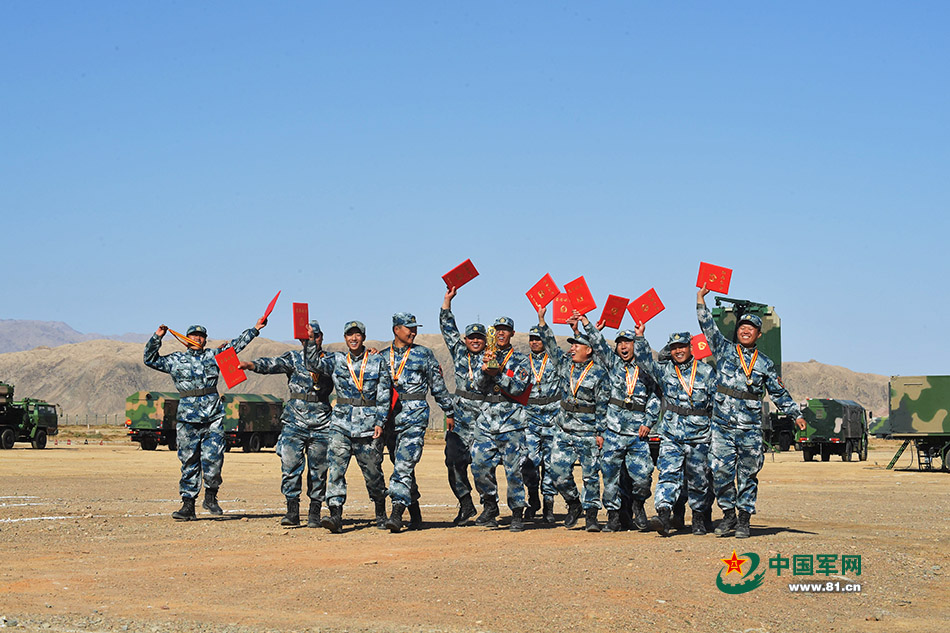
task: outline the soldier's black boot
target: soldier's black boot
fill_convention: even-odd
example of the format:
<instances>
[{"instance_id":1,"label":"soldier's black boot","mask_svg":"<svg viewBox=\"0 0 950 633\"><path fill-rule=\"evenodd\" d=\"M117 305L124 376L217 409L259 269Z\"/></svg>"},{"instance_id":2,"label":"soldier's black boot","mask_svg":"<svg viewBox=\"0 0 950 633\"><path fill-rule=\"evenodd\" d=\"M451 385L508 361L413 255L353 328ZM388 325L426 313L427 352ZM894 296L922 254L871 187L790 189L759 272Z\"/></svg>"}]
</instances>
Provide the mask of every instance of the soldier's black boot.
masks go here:
<instances>
[{"instance_id":1,"label":"soldier's black boot","mask_svg":"<svg viewBox=\"0 0 950 633\"><path fill-rule=\"evenodd\" d=\"M539 491L538 487L530 487L528 490L528 505L524 512L524 520L535 520L538 511L543 507L539 495Z\"/></svg>"},{"instance_id":2,"label":"soldier's black boot","mask_svg":"<svg viewBox=\"0 0 950 633\"><path fill-rule=\"evenodd\" d=\"M409 522L407 526L407 530L420 530L422 526L422 520L421 509L418 500L414 500L408 508L409 514Z\"/></svg>"},{"instance_id":3,"label":"soldier's black boot","mask_svg":"<svg viewBox=\"0 0 950 633\"><path fill-rule=\"evenodd\" d=\"M678 500L674 505L672 512L672 526L676 529L681 529L685 527L685 520L686 504L685 500Z\"/></svg>"},{"instance_id":4,"label":"soldier's black boot","mask_svg":"<svg viewBox=\"0 0 950 633\"><path fill-rule=\"evenodd\" d=\"M582 505L579 499L568 501L568 508L567 515L564 522L564 527L569 529L575 527L582 512Z\"/></svg>"},{"instance_id":5,"label":"soldier's black boot","mask_svg":"<svg viewBox=\"0 0 950 633\"><path fill-rule=\"evenodd\" d=\"M342 533L342 506L328 506L329 516L324 516L321 520L321 525L332 533Z\"/></svg>"},{"instance_id":6,"label":"soldier's black boot","mask_svg":"<svg viewBox=\"0 0 950 633\"><path fill-rule=\"evenodd\" d=\"M172 513L173 520L181 521L190 521L196 519L195 510L195 499L183 497L182 500L182 505L180 509Z\"/></svg>"},{"instance_id":7,"label":"soldier's black boot","mask_svg":"<svg viewBox=\"0 0 950 633\"><path fill-rule=\"evenodd\" d=\"M712 509L710 508L705 511L702 516L705 528L707 533L711 532L713 531L712 518Z\"/></svg>"},{"instance_id":8,"label":"soldier's black boot","mask_svg":"<svg viewBox=\"0 0 950 633\"><path fill-rule=\"evenodd\" d=\"M458 513L453 522L453 526L464 526L469 524L470 520L478 514L470 495L465 495L460 501L460 505Z\"/></svg>"},{"instance_id":9,"label":"soldier's black boot","mask_svg":"<svg viewBox=\"0 0 950 633\"><path fill-rule=\"evenodd\" d=\"M287 510L285 516L280 520L280 525L287 527L300 526L299 505L299 498L287 498L286 501Z\"/></svg>"},{"instance_id":10,"label":"soldier's black boot","mask_svg":"<svg viewBox=\"0 0 950 633\"><path fill-rule=\"evenodd\" d=\"M585 530L589 532L601 532L602 527L597 518L598 512L598 508L588 508L586 511L586 521Z\"/></svg>"},{"instance_id":11,"label":"soldier's black boot","mask_svg":"<svg viewBox=\"0 0 950 633\"><path fill-rule=\"evenodd\" d=\"M692 514L692 535L707 535L707 530L704 513L693 511Z\"/></svg>"},{"instance_id":12,"label":"soldier's black boot","mask_svg":"<svg viewBox=\"0 0 950 633\"><path fill-rule=\"evenodd\" d=\"M554 508L554 497L544 497L543 502L543 511L542 518L543 522L548 523L555 523Z\"/></svg>"},{"instance_id":13,"label":"soldier's black boot","mask_svg":"<svg viewBox=\"0 0 950 633\"><path fill-rule=\"evenodd\" d=\"M374 502L375 508L375 520L376 526L380 529L388 529L388 523L386 513L386 502L385 497L382 499Z\"/></svg>"},{"instance_id":14,"label":"soldier's black boot","mask_svg":"<svg viewBox=\"0 0 950 633\"><path fill-rule=\"evenodd\" d=\"M724 516L715 529L714 534L719 537L727 536L735 530L737 522L736 513L736 509L723 510Z\"/></svg>"},{"instance_id":15,"label":"soldier's black boot","mask_svg":"<svg viewBox=\"0 0 950 633\"><path fill-rule=\"evenodd\" d=\"M316 528L321 526L321 503L313 500L311 500L309 506L307 522L307 528Z\"/></svg>"},{"instance_id":16,"label":"soldier's black boot","mask_svg":"<svg viewBox=\"0 0 950 633\"><path fill-rule=\"evenodd\" d=\"M743 510L739 510L738 515L737 524L735 530L735 538L740 539L749 538L750 534L750 522L751 514Z\"/></svg>"},{"instance_id":17,"label":"soldier's black boot","mask_svg":"<svg viewBox=\"0 0 950 633\"><path fill-rule=\"evenodd\" d=\"M214 488L205 488L205 497L201 507L209 511L209 513L215 516L219 516L223 515L223 512L217 501L217 495L218 489Z\"/></svg>"},{"instance_id":18,"label":"soldier's black boot","mask_svg":"<svg viewBox=\"0 0 950 633\"><path fill-rule=\"evenodd\" d=\"M385 528L389 529L392 533L397 533L401 531L403 527L402 515L405 510L405 506L397 502L392 505L392 511L390 517L385 522Z\"/></svg>"},{"instance_id":19,"label":"soldier's black boot","mask_svg":"<svg viewBox=\"0 0 950 633\"><path fill-rule=\"evenodd\" d=\"M475 526L490 527L497 527L497 518L499 514L498 502L495 499L489 498L484 499L483 512L475 519Z\"/></svg>"},{"instance_id":20,"label":"soldier's black boot","mask_svg":"<svg viewBox=\"0 0 950 633\"><path fill-rule=\"evenodd\" d=\"M618 532L623 529L620 517L621 512L618 510L608 510L608 518L606 523L603 528L602 532Z\"/></svg>"},{"instance_id":21,"label":"soldier's black boot","mask_svg":"<svg viewBox=\"0 0 950 633\"><path fill-rule=\"evenodd\" d=\"M673 533L672 522L672 513L670 507L664 506L657 509L659 524L658 531L661 536L668 537Z\"/></svg>"},{"instance_id":22,"label":"soldier's black boot","mask_svg":"<svg viewBox=\"0 0 950 633\"><path fill-rule=\"evenodd\" d=\"M510 531L515 532L521 532L525 530L523 519L525 508L516 508L512 510L512 519L509 528Z\"/></svg>"},{"instance_id":23,"label":"soldier's black boot","mask_svg":"<svg viewBox=\"0 0 950 633\"><path fill-rule=\"evenodd\" d=\"M633 515L632 520L636 529L642 532L649 531L649 523L644 506L644 500L635 500L633 504Z\"/></svg>"}]
</instances>

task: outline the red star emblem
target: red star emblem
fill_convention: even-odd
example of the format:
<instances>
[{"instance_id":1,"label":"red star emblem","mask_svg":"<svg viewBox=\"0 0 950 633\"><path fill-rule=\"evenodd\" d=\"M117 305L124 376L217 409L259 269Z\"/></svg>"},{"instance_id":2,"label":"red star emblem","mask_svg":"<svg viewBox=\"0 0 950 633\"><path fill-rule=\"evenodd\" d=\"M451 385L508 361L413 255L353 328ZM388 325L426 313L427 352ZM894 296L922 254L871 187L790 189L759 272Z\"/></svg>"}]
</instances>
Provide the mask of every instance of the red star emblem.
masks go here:
<instances>
[{"instance_id":1,"label":"red star emblem","mask_svg":"<svg viewBox=\"0 0 950 633\"><path fill-rule=\"evenodd\" d=\"M748 562L748 559L744 559L737 556L736 552L734 549L731 558L725 559L720 559L727 567L726 576L734 571L739 572L741 577L742 571L741 567L743 563Z\"/></svg>"}]
</instances>

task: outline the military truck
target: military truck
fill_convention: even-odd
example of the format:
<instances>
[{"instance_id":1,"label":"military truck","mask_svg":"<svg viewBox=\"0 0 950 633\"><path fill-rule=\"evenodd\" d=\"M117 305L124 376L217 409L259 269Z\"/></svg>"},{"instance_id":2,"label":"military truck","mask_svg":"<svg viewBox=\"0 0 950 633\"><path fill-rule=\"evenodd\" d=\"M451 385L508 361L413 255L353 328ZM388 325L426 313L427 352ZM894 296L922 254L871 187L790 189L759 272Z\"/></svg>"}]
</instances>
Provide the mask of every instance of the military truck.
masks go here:
<instances>
[{"instance_id":1,"label":"military truck","mask_svg":"<svg viewBox=\"0 0 950 633\"><path fill-rule=\"evenodd\" d=\"M887 468L892 468L905 448L913 441L918 455L918 469L932 470L938 460L943 470L950 471L948 464L950 460L950 376L893 376L890 380L890 391L888 425L892 439L905 440Z\"/></svg>"},{"instance_id":2,"label":"military truck","mask_svg":"<svg viewBox=\"0 0 950 633\"><path fill-rule=\"evenodd\" d=\"M281 428L280 416L283 406L282 399L272 395L240 394L222 394L225 409L224 428L227 450L239 446L246 452L258 452L263 447L275 447ZM131 441L140 443L143 450L154 450L160 445L167 445L170 451L176 449L176 420L179 397L177 392L161 392L139 391L126 398L126 421Z\"/></svg>"},{"instance_id":3,"label":"military truck","mask_svg":"<svg viewBox=\"0 0 950 633\"><path fill-rule=\"evenodd\" d=\"M17 441L30 442L35 449L46 448L48 436L58 434L58 415L56 406L41 400L29 398L19 401L14 401L14 386L0 381L0 449L11 449Z\"/></svg>"},{"instance_id":4,"label":"military truck","mask_svg":"<svg viewBox=\"0 0 950 633\"><path fill-rule=\"evenodd\" d=\"M835 399L809 399L802 408L802 416L806 422L806 428L797 432L796 439L805 461L812 461L816 455L820 455L822 461L829 461L831 455L840 455L843 462L851 461L855 453L860 461L866 461L868 449L867 414L864 408L854 401Z\"/></svg>"}]
</instances>

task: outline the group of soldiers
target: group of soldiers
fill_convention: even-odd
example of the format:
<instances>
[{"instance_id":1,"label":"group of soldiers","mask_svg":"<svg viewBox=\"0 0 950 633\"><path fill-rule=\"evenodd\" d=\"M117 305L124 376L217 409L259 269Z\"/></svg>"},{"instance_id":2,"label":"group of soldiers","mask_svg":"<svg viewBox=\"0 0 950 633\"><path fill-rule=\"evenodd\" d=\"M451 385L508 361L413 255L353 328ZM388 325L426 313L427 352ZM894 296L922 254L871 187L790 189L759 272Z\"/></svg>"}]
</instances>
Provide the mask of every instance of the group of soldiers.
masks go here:
<instances>
[{"instance_id":1,"label":"group of soldiers","mask_svg":"<svg viewBox=\"0 0 950 633\"><path fill-rule=\"evenodd\" d=\"M712 350L712 364L692 357L690 332L673 332L657 360L644 335L645 325L618 331L612 350L598 325L576 312L567 320L573 331L568 352L560 349L540 307L537 326L529 328L529 354L513 350L514 320L498 317L491 328L473 322L460 331L451 308L458 289L447 290L440 313L440 330L452 358L456 389L450 394L433 351L414 342L419 325L412 313L400 312L392 317L393 344L385 350L367 349L365 324L354 320L343 325L346 352L327 352L319 323L311 320L301 348L276 357L240 362L240 368L260 373L286 374L290 393L281 417L283 425L277 446L287 510L280 524L298 527L303 471L307 469L308 526L342 532L348 466L355 456L374 506L376 527L394 532L422 527L422 519L414 470L421 457L429 418L429 392L446 415L445 460L449 484L460 505L452 524L497 527L500 514L496 471L501 464L506 478L511 531L524 531L526 519L554 523L554 497L560 493L567 505L564 527L573 528L584 513L586 531L650 530L644 504L650 496L653 470L648 438L655 426L661 436L654 501L660 535L673 533L677 500L685 496L692 511L691 533L701 535L711 530L711 506L714 498L724 513L714 532L721 536L749 537L749 518L755 511L757 476L764 462L761 423L763 393L804 429L800 411L780 380L771 360L755 349L762 325L758 315L741 315L733 343L720 334L705 303L706 287L697 292L697 317ZM167 326L161 325L145 347L145 365L170 374L180 394L177 431L182 507L171 515L177 520L193 520L202 478L206 487L203 507L213 515L223 514L217 499L224 453L223 406L217 391L218 369L213 357L223 348L244 349L267 323L265 318L219 349L206 349L207 330L198 324L186 331L188 350L158 355ZM388 488L381 468L385 449L394 465ZM574 465L581 464L582 491L574 483ZM605 525L597 520L602 501L608 513ZM473 500L473 482L482 509L480 514Z\"/></svg>"}]
</instances>

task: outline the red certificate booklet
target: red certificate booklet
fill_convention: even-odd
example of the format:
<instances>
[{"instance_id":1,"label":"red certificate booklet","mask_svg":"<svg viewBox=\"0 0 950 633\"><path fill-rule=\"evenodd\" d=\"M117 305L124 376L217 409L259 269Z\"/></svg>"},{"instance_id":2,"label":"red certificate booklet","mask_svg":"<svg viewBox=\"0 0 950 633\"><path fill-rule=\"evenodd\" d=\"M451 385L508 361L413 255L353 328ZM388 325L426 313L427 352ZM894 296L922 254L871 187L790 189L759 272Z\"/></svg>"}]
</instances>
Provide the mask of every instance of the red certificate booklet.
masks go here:
<instances>
[{"instance_id":1,"label":"red certificate booklet","mask_svg":"<svg viewBox=\"0 0 950 633\"><path fill-rule=\"evenodd\" d=\"M546 274L543 278L536 283L526 294L529 300L535 308L537 310L547 305L556 298L560 291L549 274Z\"/></svg>"},{"instance_id":2,"label":"red certificate booklet","mask_svg":"<svg viewBox=\"0 0 950 633\"><path fill-rule=\"evenodd\" d=\"M308 339L307 326L309 322L308 303L293 303L293 317L294 339Z\"/></svg>"},{"instance_id":3,"label":"red certificate booklet","mask_svg":"<svg viewBox=\"0 0 950 633\"><path fill-rule=\"evenodd\" d=\"M620 327L626 308L629 303L629 299L624 297L614 295L610 294L608 297L599 321L604 321L607 327L617 329Z\"/></svg>"},{"instance_id":4,"label":"red certificate booklet","mask_svg":"<svg viewBox=\"0 0 950 633\"><path fill-rule=\"evenodd\" d=\"M215 355L215 360L226 383L228 390L246 380L246 374L239 366L239 360L236 353L233 348L228 348L223 351Z\"/></svg>"},{"instance_id":5,"label":"red certificate booklet","mask_svg":"<svg viewBox=\"0 0 950 633\"><path fill-rule=\"evenodd\" d=\"M697 284L697 288L702 288L704 284L708 290L719 293L728 294L729 285L731 280L732 270L728 268L717 266L703 262L701 262L698 275Z\"/></svg>"},{"instance_id":6,"label":"red certificate booklet","mask_svg":"<svg viewBox=\"0 0 950 633\"><path fill-rule=\"evenodd\" d=\"M692 337L691 342L691 351L694 358L701 360L713 354L712 353L707 340L704 334L699 334Z\"/></svg>"},{"instance_id":7,"label":"red certificate booklet","mask_svg":"<svg viewBox=\"0 0 950 633\"><path fill-rule=\"evenodd\" d=\"M581 314L586 314L597 307L583 276L565 284L565 291L569 297L571 305Z\"/></svg>"},{"instance_id":8,"label":"red certificate booklet","mask_svg":"<svg viewBox=\"0 0 950 633\"><path fill-rule=\"evenodd\" d=\"M554 300L552 304L552 321L556 324L564 324L572 315L574 309L568 296L566 293L560 293Z\"/></svg>"},{"instance_id":9,"label":"red certificate booklet","mask_svg":"<svg viewBox=\"0 0 950 633\"><path fill-rule=\"evenodd\" d=\"M653 288L651 289L630 303L628 310L631 314L638 325L645 323L665 309L657 294Z\"/></svg>"},{"instance_id":10,"label":"red certificate booklet","mask_svg":"<svg viewBox=\"0 0 950 633\"><path fill-rule=\"evenodd\" d=\"M443 276L442 277L448 288L459 288L473 279L479 274L469 258L461 264L457 266Z\"/></svg>"}]
</instances>

